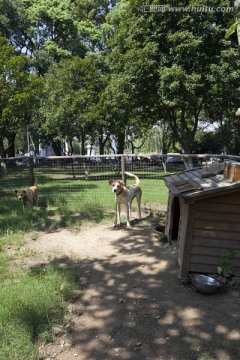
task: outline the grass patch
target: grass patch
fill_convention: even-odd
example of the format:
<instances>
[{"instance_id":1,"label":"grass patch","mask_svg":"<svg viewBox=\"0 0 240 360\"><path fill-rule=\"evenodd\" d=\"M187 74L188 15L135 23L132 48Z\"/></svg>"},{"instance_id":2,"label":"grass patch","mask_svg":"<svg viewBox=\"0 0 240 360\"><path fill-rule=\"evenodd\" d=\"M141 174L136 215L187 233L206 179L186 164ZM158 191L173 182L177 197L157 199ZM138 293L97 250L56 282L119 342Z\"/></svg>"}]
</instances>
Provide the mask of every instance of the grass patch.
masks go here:
<instances>
[{"instance_id":1,"label":"grass patch","mask_svg":"<svg viewBox=\"0 0 240 360\"><path fill-rule=\"evenodd\" d=\"M23 242L23 235L22 231L14 232L14 231L7 228L6 232L0 237L0 251L2 251L4 250L4 246L15 245L21 245Z\"/></svg>"},{"instance_id":2,"label":"grass patch","mask_svg":"<svg viewBox=\"0 0 240 360\"><path fill-rule=\"evenodd\" d=\"M196 357L196 360L214 360L215 357L209 353L205 352L201 354Z\"/></svg>"},{"instance_id":3,"label":"grass patch","mask_svg":"<svg viewBox=\"0 0 240 360\"><path fill-rule=\"evenodd\" d=\"M36 167L34 170L35 175L38 179L39 195L39 205L41 208L58 207L64 202L68 204L71 211L76 212L82 211L87 204L91 204L110 209L114 203L111 188L108 184L108 178L122 177L112 172L111 167L105 166L95 166L90 169L90 178L87 180L82 176L84 169L76 167L74 174L72 172L72 165L68 166ZM0 215L10 213L7 211L14 208L18 214L22 211L22 203L15 197L14 189L19 188L26 188L29 184L29 168L10 168L6 176L0 177L0 189L1 199L4 203L0 211ZM158 168L134 169L130 170L139 176L143 193L143 204L146 203L154 207L158 204L167 204L167 190L163 178L164 173ZM127 184L131 184L136 181L127 176ZM16 218L12 215L13 225Z\"/></svg>"},{"instance_id":4,"label":"grass patch","mask_svg":"<svg viewBox=\"0 0 240 360\"><path fill-rule=\"evenodd\" d=\"M1 339L0 348L0 358L8 360L24 360L29 359L33 360L37 359L38 353L37 349L35 345L38 340L50 340L52 337L51 329L53 324L63 323L66 316L65 301L73 297L75 280L79 277L76 269L65 270L54 266L48 266L35 269L28 273L20 272L14 275L16 282L12 281L12 277L0 285L0 300L1 304L0 313L0 335Z\"/></svg>"},{"instance_id":5,"label":"grass patch","mask_svg":"<svg viewBox=\"0 0 240 360\"><path fill-rule=\"evenodd\" d=\"M37 174L39 186L39 207L30 211L23 212L21 203L14 194L14 189L20 187L25 188L29 182L28 168L17 169L12 173L0 178L1 196L0 221L0 333L1 340L0 345L0 359L11 360L38 360L38 342L51 340L52 336L51 329L54 324L63 324L66 319L66 302L75 296L76 282L79 278L79 270L72 267L70 262L64 269L53 263L49 266L39 267L27 271L20 268L11 256L7 249L12 247L16 250L24 242L24 233L30 233L30 238L35 239L39 230L44 231L50 228L68 227L86 222L100 223L115 216L115 205L114 196L108 183L109 173L99 174L103 178L98 178L87 180L77 178L73 179L67 174L61 175L54 171L47 173L37 169ZM143 178L140 183L143 190L142 208L149 204L167 203L167 190L162 180L156 172L156 178L147 179ZM134 183L134 180L127 179L128 184Z\"/></svg>"}]
</instances>

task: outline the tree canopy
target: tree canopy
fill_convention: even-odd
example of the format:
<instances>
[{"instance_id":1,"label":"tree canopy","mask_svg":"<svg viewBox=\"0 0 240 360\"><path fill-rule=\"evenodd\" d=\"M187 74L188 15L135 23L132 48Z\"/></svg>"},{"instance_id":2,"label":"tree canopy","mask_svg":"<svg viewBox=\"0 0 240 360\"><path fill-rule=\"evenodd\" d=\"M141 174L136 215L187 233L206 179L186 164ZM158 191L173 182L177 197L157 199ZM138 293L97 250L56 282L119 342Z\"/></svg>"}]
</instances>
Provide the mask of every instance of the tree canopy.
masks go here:
<instances>
[{"instance_id":1,"label":"tree canopy","mask_svg":"<svg viewBox=\"0 0 240 360\"><path fill-rule=\"evenodd\" d=\"M1 154L7 151L4 141L8 139L7 148L24 124L53 141L66 140L71 144L74 138L81 140L83 154L86 141L98 143L101 147L101 153L109 136L114 137L118 153L123 153L128 141L134 150L134 143L142 142L156 125L161 134L161 150L195 151L199 142L197 134L203 124L218 123L218 132L227 128L234 134L234 146L225 139L221 151L240 151L240 132L235 113L238 107L240 75L236 33L226 39L225 34L233 15L223 9L230 5L226 0L210 1L207 6L219 7L221 11L196 11L206 6L204 1L182 1L177 3L166 0L162 9L158 6L158 1L148 1L147 7L144 0L71 0L0 0L1 64L1 87L0 138Z\"/></svg>"},{"instance_id":2,"label":"tree canopy","mask_svg":"<svg viewBox=\"0 0 240 360\"><path fill-rule=\"evenodd\" d=\"M14 141L17 131L21 130L27 126L33 126L40 103L38 95L42 87L42 82L40 78L29 72L29 60L25 55L16 53L13 47L2 37L0 37L0 87L1 91L0 100L0 153L4 155L7 150L9 155L14 156ZM7 149L4 148L4 139L7 139Z\"/></svg>"},{"instance_id":3,"label":"tree canopy","mask_svg":"<svg viewBox=\"0 0 240 360\"><path fill-rule=\"evenodd\" d=\"M225 27L229 21L230 15L214 12L199 13L195 12L168 12L167 4L171 5L172 1L165 1L165 12L143 12L138 1L121 1L110 16L113 24L116 29L110 40L113 50L112 52L114 72L118 72L117 82L125 77L126 92L133 100L131 104L131 111L139 109L144 118L147 114L149 122L159 120L168 123L172 133L173 147L189 152L193 151L196 132L201 119L216 120L216 107L221 113L221 117L226 116L226 112L232 113L233 107L237 107L237 100L235 96L239 89L239 58L236 53L236 43L224 40ZM198 7L202 5L198 2L191 1L183 3ZM223 76L224 66L228 73L227 77ZM224 1L218 1L219 5L227 5ZM119 92L115 90L114 95L118 96ZM211 112L212 117L208 118Z\"/></svg>"},{"instance_id":4,"label":"tree canopy","mask_svg":"<svg viewBox=\"0 0 240 360\"><path fill-rule=\"evenodd\" d=\"M53 64L46 76L45 84L42 101L41 113L44 120L42 129L46 135L54 140L59 140L66 139L72 145L73 138L77 136L85 140L87 137L94 138L98 129L101 125L100 118L98 111L98 107L99 95L101 91L101 76L98 71L92 58L88 58L82 59L78 57L74 57L71 59L62 61L59 65Z\"/></svg>"}]
</instances>

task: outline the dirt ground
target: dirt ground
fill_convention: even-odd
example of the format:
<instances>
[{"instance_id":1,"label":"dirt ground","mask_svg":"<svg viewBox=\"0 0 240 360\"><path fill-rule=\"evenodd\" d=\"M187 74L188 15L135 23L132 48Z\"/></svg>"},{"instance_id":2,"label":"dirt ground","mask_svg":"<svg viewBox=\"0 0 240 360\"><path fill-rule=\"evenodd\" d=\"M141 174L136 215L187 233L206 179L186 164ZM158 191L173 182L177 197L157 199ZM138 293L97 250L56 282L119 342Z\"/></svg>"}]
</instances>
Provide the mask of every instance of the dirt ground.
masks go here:
<instances>
[{"instance_id":1,"label":"dirt ground","mask_svg":"<svg viewBox=\"0 0 240 360\"><path fill-rule=\"evenodd\" d=\"M73 303L68 304L71 320L66 326L55 327L56 342L40 346L41 359L73 360L110 360L114 359L133 360L240 360L240 322L239 318L240 292L228 287L213 295L204 295L195 291L190 284L182 284L177 278L178 268L172 246L159 240L159 236L155 230L155 225L147 218L130 228L123 226L115 229L111 223L105 224L87 225L72 229L61 229L41 233L37 239L27 241L25 247L36 251L38 255L25 259L29 266L57 261L61 266L78 266L82 273L79 283L79 298Z\"/></svg>"}]
</instances>

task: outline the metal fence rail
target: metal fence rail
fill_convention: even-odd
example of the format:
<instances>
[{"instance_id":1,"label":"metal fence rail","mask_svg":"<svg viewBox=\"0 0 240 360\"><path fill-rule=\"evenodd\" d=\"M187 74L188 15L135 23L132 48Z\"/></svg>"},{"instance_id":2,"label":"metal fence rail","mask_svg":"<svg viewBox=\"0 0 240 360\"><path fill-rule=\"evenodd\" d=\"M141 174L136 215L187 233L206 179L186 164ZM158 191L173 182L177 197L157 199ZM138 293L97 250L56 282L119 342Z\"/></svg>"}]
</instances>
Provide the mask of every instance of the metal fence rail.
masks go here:
<instances>
[{"instance_id":1,"label":"metal fence rail","mask_svg":"<svg viewBox=\"0 0 240 360\"><path fill-rule=\"evenodd\" d=\"M54 206L70 204L75 206L76 211L82 206L100 206L111 209L114 207L114 198L111 189L108 185L108 181L113 178L127 180L128 184L134 183L134 179L126 178L124 172L128 171L137 175L140 179L143 192L142 206L148 209L157 209L163 205L167 205L167 191L164 184L163 177L166 173L170 173L196 167L216 161L222 161L225 159L239 160L240 158L235 156L202 154L204 155L169 154L160 156L155 154L147 155L127 155L122 155L86 156L38 157L22 157L1 159L0 176L0 196L5 196L14 197L14 190L20 188L25 188L34 183L34 178L37 178L40 195L40 206Z\"/></svg>"}]
</instances>

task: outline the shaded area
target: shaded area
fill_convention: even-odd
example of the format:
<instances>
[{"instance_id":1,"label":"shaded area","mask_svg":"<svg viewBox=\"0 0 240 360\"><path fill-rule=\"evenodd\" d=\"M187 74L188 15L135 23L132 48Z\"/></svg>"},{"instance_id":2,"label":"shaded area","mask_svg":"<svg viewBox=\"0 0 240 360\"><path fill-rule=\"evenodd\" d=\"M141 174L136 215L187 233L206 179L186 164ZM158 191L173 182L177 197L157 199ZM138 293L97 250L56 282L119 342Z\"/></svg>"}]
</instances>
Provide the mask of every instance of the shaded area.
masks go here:
<instances>
[{"instance_id":1,"label":"shaded area","mask_svg":"<svg viewBox=\"0 0 240 360\"><path fill-rule=\"evenodd\" d=\"M182 285L177 278L178 269L176 264L174 251L170 245L160 242L151 223L145 221L130 229L119 228L103 225L76 233L68 238L66 233L62 236L61 243L53 244L59 234L51 234L52 246L60 246L50 263L62 267L79 267L82 276L79 282L80 298L68 305L73 317L73 325L65 331L65 345L60 348L61 338L55 343L48 345L46 349L49 355L57 352L58 360L68 360L76 356L78 360L90 359L95 360L104 359L148 360L198 360L202 359L221 360L234 360L240 358L239 342L240 338L239 321L239 291L225 289L214 295L205 295L198 293L189 285ZM32 271L45 263L44 256L48 255L45 241L38 245L46 248L40 265L32 265Z\"/></svg>"}]
</instances>

